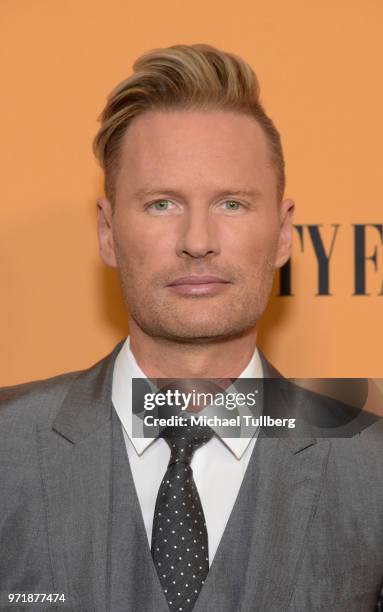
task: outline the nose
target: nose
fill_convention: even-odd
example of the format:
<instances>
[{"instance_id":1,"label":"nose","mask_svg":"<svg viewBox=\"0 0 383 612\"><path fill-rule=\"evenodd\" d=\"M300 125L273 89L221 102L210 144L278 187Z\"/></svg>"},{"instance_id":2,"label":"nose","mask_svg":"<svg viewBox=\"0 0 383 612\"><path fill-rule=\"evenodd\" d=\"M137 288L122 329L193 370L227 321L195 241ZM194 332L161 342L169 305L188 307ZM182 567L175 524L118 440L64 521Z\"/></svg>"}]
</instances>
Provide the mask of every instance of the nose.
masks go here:
<instances>
[{"instance_id":1,"label":"nose","mask_svg":"<svg viewBox=\"0 0 383 612\"><path fill-rule=\"evenodd\" d=\"M209 255L211 256L219 253L219 238L217 228L214 224L214 220L208 210L201 210L189 210L183 219L181 224L177 247L177 255L182 256L186 256L194 258L203 258Z\"/></svg>"}]
</instances>

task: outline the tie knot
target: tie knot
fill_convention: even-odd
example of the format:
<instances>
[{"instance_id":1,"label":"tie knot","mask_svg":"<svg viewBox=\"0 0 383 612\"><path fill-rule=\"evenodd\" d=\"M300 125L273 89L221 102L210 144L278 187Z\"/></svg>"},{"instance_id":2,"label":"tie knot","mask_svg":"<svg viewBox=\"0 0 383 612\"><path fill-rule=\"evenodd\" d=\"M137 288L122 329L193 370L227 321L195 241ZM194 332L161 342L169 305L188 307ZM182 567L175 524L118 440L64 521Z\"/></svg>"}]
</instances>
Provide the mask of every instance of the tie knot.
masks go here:
<instances>
[{"instance_id":1,"label":"tie knot","mask_svg":"<svg viewBox=\"0 0 383 612\"><path fill-rule=\"evenodd\" d=\"M171 452L171 457L169 462L169 466L175 463L181 463L190 464L195 451L209 441L214 436L213 432L209 427L203 426L197 426L187 425L185 426L171 426L167 427L161 432L160 437L163 437L169 445Z\"/></svg>"}]
</instances>

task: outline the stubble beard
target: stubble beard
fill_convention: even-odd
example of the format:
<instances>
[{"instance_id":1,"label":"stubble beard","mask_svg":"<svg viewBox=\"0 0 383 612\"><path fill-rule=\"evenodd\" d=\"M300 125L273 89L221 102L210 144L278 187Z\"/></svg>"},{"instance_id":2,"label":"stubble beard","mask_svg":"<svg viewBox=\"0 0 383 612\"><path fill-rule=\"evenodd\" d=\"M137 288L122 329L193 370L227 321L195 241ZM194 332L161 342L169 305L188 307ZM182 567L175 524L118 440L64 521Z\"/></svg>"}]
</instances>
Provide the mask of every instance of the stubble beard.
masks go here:
<instances>
[{"instance_id":1,"label":"stubble beard","mask_svg":"<svg viewBox=\"0 0 383 612\"><path fill-rule=\"evenodd\" d=\"M119 276L124 300L128 310L129 316L144 333L151 337L177 343L190 344L212 343L243 335L254 327L266 308L271 292L275 268L269 256L247 281L230 286L223 293L213 297L187 297L171 294L170 290L152 283L143 283L141 279L123 265L119 265Z\"/></svg>"}]
</instances>

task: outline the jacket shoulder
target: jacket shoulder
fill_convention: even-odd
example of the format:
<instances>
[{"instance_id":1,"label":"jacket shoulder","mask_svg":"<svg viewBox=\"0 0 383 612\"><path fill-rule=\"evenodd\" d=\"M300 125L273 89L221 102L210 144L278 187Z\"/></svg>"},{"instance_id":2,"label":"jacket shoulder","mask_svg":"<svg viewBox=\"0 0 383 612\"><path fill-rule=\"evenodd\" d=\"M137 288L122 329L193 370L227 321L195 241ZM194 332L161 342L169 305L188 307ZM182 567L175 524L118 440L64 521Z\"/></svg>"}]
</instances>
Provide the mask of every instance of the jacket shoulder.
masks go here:
<instances>
[{"instance_id":1,"label":"jacket shoulder","mask_svg":"<svg viewBox=\"0 0 383 612\"><path fill-rule=\"evenodd\" d=\"M48 427L52 424L69 392L74 386L78 387L80 395L84 387L92 389L96 380L104 380L103 373L109 371L123 343L121 340L112 352L88 368L62 374L42 380L38 380L17 385L0 388L0 428L1 436L11 435L23 432L30 431L38 426Z\"/></svg>"},{"instance_id":2,"label":"jacket shoulder","mask_svg":"<svg viewBox=\"0 0 383 612\"><path fill-rule=\"evenodd\" d=\"M0 388L0 421L8 420L15 421L21 418L26 421L30 422L39 423L41 419L46 423L50 418L54 418L71 385L85 370L78 370L48 378Z\"/></svg>"}]
</instances>

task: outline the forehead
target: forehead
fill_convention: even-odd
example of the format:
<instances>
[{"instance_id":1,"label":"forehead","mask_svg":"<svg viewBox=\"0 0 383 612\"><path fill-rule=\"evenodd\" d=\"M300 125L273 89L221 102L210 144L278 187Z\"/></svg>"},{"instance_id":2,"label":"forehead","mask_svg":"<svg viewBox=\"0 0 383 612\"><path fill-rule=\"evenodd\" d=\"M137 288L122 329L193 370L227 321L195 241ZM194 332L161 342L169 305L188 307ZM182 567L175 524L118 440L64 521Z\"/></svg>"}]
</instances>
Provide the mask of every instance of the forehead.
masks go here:
<instances>
[{"instance_id":1,"label":"forehead","mask_svg":"<svg viewBox=\"0 0 383 612\"><path fill-rule=\"evenodd\" d=\"M134 187L153 182L170 183L182 182L185 188L191 185L222 186L222 181L241 187L255 187L261 189L271 182L275 187L275 173L271 164L269 145L263 130L254 117L230 111L204 110L168 110L166 111L148 111L133 119L122 140L117 184L122 183Z\"/></svg>"}]
</instances>

